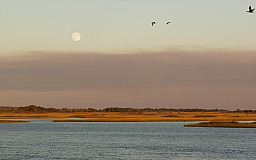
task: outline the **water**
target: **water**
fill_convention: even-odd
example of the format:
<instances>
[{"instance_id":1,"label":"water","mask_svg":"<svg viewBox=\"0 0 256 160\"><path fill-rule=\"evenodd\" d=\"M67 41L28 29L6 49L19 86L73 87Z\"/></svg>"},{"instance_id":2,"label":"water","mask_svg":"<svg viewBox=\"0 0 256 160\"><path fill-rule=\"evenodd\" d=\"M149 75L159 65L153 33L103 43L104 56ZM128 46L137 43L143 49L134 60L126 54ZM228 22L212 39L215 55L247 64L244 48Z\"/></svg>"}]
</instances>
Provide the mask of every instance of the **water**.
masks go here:
<instances>
[{"instance_id":1,"label":"water","mask_svg":"<svg viewBox=\"0 0 256 160\"><path fill-rule=\"evenodd\" d=\"M175 160L190 159L194 160L203 159L212 159L216 160L227 159L235 159L239 160L244 159L256 160L256 129L240 128L191 128L183 127L184 123L158 123L154 122L138 123L133 122L129 123L121 122L102 122L52 123L51 120L31 120L31 123L0 123L0 159L9 159L13 160L28 159L40 160L61 159L79 160L90 159L117 159L124 160L129 159L134 160L149 159L160 160L171 159Z\"/></svg>"}]
</instances>

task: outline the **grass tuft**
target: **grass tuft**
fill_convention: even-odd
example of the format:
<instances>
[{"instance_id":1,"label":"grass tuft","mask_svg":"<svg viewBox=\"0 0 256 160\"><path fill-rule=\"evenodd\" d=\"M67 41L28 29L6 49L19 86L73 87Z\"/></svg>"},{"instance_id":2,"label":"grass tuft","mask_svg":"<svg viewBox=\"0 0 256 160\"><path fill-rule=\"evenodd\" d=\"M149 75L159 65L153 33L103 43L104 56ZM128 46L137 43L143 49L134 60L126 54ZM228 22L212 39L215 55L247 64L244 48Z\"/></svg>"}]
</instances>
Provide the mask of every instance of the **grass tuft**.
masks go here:
<instances>
[{"instance_id":1,"label":"grass tuft","mask_svg":"<svg viewBox=\"0 0 256 160\"><path fill-rule=\"evenodd\" d=\"M229 128L256 128L256 123L242 123L231 121L233 122L205 122L194 124L186 124L183 126L188 127L214 127Z\"/></svg>"}]
</instances>

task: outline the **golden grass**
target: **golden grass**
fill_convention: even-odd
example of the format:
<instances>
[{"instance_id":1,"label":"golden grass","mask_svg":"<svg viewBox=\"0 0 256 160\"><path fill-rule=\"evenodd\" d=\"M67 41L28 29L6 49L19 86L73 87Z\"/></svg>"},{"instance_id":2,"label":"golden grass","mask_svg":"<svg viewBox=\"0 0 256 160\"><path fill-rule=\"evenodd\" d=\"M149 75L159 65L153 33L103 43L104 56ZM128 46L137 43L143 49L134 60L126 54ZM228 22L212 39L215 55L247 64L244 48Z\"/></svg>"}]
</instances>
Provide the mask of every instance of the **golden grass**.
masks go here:
<instances>
[{"instance_id":1,"label":"golden grass","mask_svg":"<svg viewBox=\"0 0 256 160\"><path fill-rule=\"evenodd\" d=\"M183 126L188 127L211 127L226 128L256 128L256 123L247 123L231 122L202 122L204 123L190 124L186 124Z\"/></svg>"},{"instance_id":2,"label":"golden grass","mask_svg":"<svg viewBox=\"0 0 256 160\"><path fill-rule=\"evenodd\" d=\"M82 121L91 122L177 122L200 121L256 121L256 113L242 113L208 112L78 112L76 113L40 113L42 114L36 113L0 113L0 119L54 119L75 118L86 118ZM76 120L71 120L74 121Z\"/></svg>"},{"instance_id":3,"label":"golden grass","mask_svg":"<svg viewBox=\"0 0 256 160\"><path fill-rule=\"evenodd\" d=\"M11 120L3 119L5 120L0 120L0 123L27 123L31 121L23 120Z\"/></svg>"}]
</instances>

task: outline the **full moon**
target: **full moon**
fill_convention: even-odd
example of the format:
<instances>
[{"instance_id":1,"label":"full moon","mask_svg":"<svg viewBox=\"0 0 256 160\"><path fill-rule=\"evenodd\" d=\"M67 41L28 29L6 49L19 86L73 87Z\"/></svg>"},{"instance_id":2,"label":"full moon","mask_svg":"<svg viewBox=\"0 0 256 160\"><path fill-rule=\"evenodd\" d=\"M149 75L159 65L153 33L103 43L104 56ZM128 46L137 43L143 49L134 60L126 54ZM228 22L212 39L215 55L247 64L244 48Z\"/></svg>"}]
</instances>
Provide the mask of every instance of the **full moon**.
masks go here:
<instances>
[{"instance_id":1,"label":"full moon","mask_svg":"<svg viewBox=\"0 0 256 160\"><path fill-rule=\"evenodd\" d=\"M76 42L79 41L80 41L81 37L82 36L78 33L76 32L72 34L72 40Z\"/></svg>"}]
</instances>

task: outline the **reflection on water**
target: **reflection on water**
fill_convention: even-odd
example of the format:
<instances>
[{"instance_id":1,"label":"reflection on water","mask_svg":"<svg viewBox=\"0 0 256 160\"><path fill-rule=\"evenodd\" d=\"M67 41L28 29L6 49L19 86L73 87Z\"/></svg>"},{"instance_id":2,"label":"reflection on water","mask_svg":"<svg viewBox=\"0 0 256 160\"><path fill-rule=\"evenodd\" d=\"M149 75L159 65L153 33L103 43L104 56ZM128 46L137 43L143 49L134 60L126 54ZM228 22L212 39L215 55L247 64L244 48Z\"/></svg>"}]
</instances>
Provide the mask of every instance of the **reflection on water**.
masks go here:
<instances>
[{"instance_id":1,"label":"reflection on water","mask_svg":"<svg viewBox=\"0 0 256 160\"><path fill-rule=\"evenodd\" d=\"M140 159L195 159L246 159L256 159L256 129L240 128L197 128L183 127L184 123L162 123L154 122L150 123L134 122L91 122L81 123L77 122L67 123L52 123L50 119L42 120L30 120L32 123L20 123L0 124L0 159L77 159Z\"/></svg>"}]
</instances>

